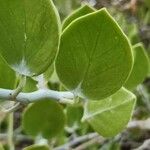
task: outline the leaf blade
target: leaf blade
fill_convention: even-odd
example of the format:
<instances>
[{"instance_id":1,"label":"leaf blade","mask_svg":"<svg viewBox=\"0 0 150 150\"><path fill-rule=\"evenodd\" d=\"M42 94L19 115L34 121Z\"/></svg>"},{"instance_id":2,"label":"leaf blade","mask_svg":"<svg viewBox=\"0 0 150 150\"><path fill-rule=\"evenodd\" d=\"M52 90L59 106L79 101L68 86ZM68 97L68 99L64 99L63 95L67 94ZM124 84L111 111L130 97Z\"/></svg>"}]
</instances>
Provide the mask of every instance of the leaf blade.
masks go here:
<instances>
[{"instance_id":1,"label":"leaf blade","mask_svg":"<svg viewBox=\"0 0 150 150\"><path fill-rule=\"evenodd\" d=\"M134 58L134 63L133 68L129 77L124 86L128 89L131 90L132 90L136 87L141 83L142 83L147 76L148 76L150 68L150 62L147 54L142 44L140 43L137 44L133 46Z\"/></svg>"},{"instance_id":2,"label":"leaf blade","mask_svg":"<svg viewBox=\"0 0 150 150\"><path fill-rule=\"evenodd\" d=\"M130 92L123 88L120 90L111 97L100 101L90 101L86 104L83 119L81 120L87 121L93 128L96 131L103 136L109 137L117 134L122 130L123 130L129 121L131 117L132 112L135 105L135 96Z\"/></svg>"},{"instance_id":3,"label":"leaf blade","mask_svg":"<svg viewBox=\"0 0 150 150\"><path fill-rule=\"evenodd\" d=\"M72 21L80 17L93 12L96 10L88 5L84 5L75 11L64 20L62 29L64 30Z\"/></svg>"},{"instance_id":4,"label":"leaf blade","mask_svg":"<svg viewBox=\"0 0 150 150\"><path fill-rule=\"evenodd\" d=\"M16 74L8 65L0 55L0 88L9 89L14 89L16 82Z\"/></svg>"},{"instance_id":5,"label":"leaf blade","mask_svg":"<svg viewBox=\"0 0 150 150\"><path fill-rule=\"evenodd\" d=\"M30 135L35 136L39 135L39 134L45 138L50 138L54 137L62 131L64 127L65 121L65 116L63 112L62 107L57 103L51 100L42 100L40 101L35 103L29 106L25 111L23 115L22 122L22 126L25 131Z\"/></svg>"},{"instance_id":6,"label":"leaf blade","mask_svg":"<svg viewBox=\"0 0 150 150\"><path fill-rule=\"evenodd\" d=\"M126 37L117 24L108 13L104 8L102 10L86 15L75 20L65 29L61 37L60 48L56 61L56 69L58 76L67 89L72 90L76 94L81 97L89 99L102 99L107 97L111 95L121 88L128 76L131 70L133 61L131 49L130 45ZM111 31L111 35L109 38L109 35ZM111 36L115 38L111 39Z\"/></svg>"},{"instance_id":7,"label":"leaf blade","mask_svg":"<svg viewBox=\"0 0 150 150\"><path fill-rule=\"evenodd\" d=\"M9 65L16 71L22 74L29 76L37 75L43 72L51 65L54 60L58 48L59 38L59 29L60 31L58 15L54 6L53 2L48 0L32 0L34 1L26 0L21 1L19 0L14 0L13 2L8 0L4 2L1 0L0 11L0 28L2 29L0 35L0 52Z\"/></svg>"}]
</instances>

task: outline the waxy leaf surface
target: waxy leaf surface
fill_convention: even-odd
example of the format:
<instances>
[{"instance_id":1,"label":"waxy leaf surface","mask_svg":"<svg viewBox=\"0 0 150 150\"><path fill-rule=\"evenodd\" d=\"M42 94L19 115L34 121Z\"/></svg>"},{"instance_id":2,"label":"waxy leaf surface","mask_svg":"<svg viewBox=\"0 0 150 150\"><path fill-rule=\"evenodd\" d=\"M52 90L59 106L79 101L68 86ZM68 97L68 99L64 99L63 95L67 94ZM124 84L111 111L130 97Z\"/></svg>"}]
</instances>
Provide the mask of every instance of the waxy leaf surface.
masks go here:
<instances>
[{"instance_id":1,"label":"waxy leaf surface","mask_svg":"<svg viewBox=\"0 0 150 150\"><path fill-rule=\"evenodd\" d=\"M40 135L44 137L45 138L51 138L55 136L62 131L64 126L65 120L65 115L64 115L62 107L57 103L52 100L42 100L40 101L35 103L29 106L25 111L23 116L22 125L25 131L30 135L35 136Z\"/></svg>"},{"instance_id":2,"label":"waxy leaf surface","mask_svg":"<svg viewBox=\"0 0 150 150\"><path fill-rule=\"evenodd\" d=\"M81 17L80 17L72 22L63 32L61 37L60 48L58 56L56 62L56 70L59 78L66 88L72 91L77 95L87 99L99 100L107 97L113 94L120 89L125 82L131 70L133 61L131 48L129 43L126 37L118 25L104 8L100 10Z\"/></svg>"},{"instance_id":3,"label":"waxy leaf surface","mask_svg":"<svg viewBox=\"0 0 150 150\"><path fill-rule=\"evenodd\" d=\"M148 76L150 68L150 62L147 54L142 44L138 43L140 44L137 44L133 46L134 62L133 68L129 77L126 83L125 82L125 87L130 90L132 90L137 87L140 83L142 83L147 76Z\"/></svg>"},{"instance_id":4,"label":"waxy leaf surface","mask_svg":"<svg viewBox=\"0 0 150 150\"><path fill-rule=\"evenodd\" d=\"M105 137L109 137L117 135L120 132L125 128L128 122L129 122L132 115L133 109L135 105L135 99L136 99L135 95L123 88L116 93L112 96L103 100L99 101L90 101L86 103L84 113L82 120L89 122L89 123L93 128L96 131L101 135Z\"/></svg>"},{"instance_id":5,"label":"waxy leaf surface","mask_svg":"<svg viewBox=\"0 0 150 150\"><path fill-rule=\"evenodd\" d=\"M1 56L0 57L0 88L9 89L13 89L15 88L16 80L16 75L15 71L11 69Z\"/></svg>"},{"instance_id":6,"label":"waxy leaf surface","mask_svg":"<svg viewBox=\"0 0 150 150\"><path fill-rule=\"evenodd\" d=\"M66 110L67 114L66 112L67 116L67 123L69 127L78 127L80 123L81 119L83 115L83 107L81 106L67 106Z\"/></svg>"},{"instance_id":7,"label":"waxy leaf surface","mask_svg":"<svg viewBox=\"0 0 150 150\"><path fill-rule=\"evenodd\" d=\"M93 12L95 11L94 8L93 8L88 5L85 5L75 11L64 20L63 25L63 31L71 22L79 17L80 17Z\"/></svg>"},{"instance_id":8,"label":"waxy leaf surface","mask_svg":"<svg viewBox=\"0 0 150 150\"><path fill-rule=\"evenodd\" d=\"M22 91L26 93L28 92L32 92L38 90L37 85L37 81L34 80L30 77L26 77L26 84Z\"/></svg>"},{"instance_id":9,"label":"waxy leaf surface","mask_svg":"<svg viewBox=\"0 0 150 150\"><path fill-rule=\"evenodd\" d=\"M31 76L40 74L46 70L52 63L55 57L58 48L59 38L59 21L56 10L52 1L50 0L0 0L0 52L3 57L12 68L19 73L24 75Z\"/></svg>"}]
</instances>

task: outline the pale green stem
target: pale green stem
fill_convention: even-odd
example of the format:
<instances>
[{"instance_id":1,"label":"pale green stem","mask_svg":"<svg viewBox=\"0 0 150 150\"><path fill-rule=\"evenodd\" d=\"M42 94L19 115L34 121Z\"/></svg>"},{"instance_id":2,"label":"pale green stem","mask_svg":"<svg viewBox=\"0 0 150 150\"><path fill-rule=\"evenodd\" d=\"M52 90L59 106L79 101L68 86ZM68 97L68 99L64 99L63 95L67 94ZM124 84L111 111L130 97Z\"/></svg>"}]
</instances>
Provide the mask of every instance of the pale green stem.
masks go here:
<instances>
[{"instance_id":1,"label":"pale green stem","mask_svg":"<svg viewBox=\"0 0 150 150\"><path fill-rule=\"evenodd\" d=\"M13 127L14 123L13 118L14 120L14 116L13 112L9 114L8 117L8 133L7 131L8 137L8 142L9 150L15 150L14 142L13 137L14 137L13 134ZM22 90L25 85L26 81L26 77L24 76L20 76L20 81L18 86L17 87L10 95L11 96L14 101L18 95ZM14 110L18 107L20 103L17 102L12 109L8 110L8 112L10 112ZM15 86L16 88L16 85Z\"/></svg>"},{"instance_id":2,"label":"pale green stem","mask_svg":"<svg viewBox=\"0 0 150 150\"><path fill-rule=\"evenodd\" d=\"M20 107L21 103L20 102L16 102L14 105L14 106L11 107L11 108L3 110L3 112L9 114L7 113L12 113L18 109Z\"/></svg>"},{"instance_id":3,"label":"pale green stem","mask_svg":"<svg viewBox=\"0 0 150 150\"><path fill-rule=\"evenodd\" d=\"M14 98L15 99L20 92L21 92L24 87L26 83L26 76L22 75L20 76L20 80L19 84L12 94L12 98Z\"/></svg>"},{"instance_id":4,"label":"pale green stem","mask_svg":"<svg viewBox=\"0 0 150 150\"><path fill-rule=\"evenodd\" d=\"M25 103L33 103L38 101L42 99L46 99L55 100L61 103L68 103L72 104L74 101L74 94L70 92L65 91L59 92L61 91L55 91L47 89L41 89L33 92L27 93L20 92L16 98L15 99L16 102ZM12 101L14 100L12 96L12 94L13 90L1 89L0 87L0 100L5 101L10 101L8 100Z\"/></svg>"},{"instance_id":5,"label":"pale green stem","mask_svg":"<svg viewBox=\"0 0 150 150\"><path fill-rule=\"evenodd\" d=\"M8 137L8 144L9 150L15 150L15 148L13 138L13 113L12 113L8 115L8 133L7 131Z\"/></svg>"}]
</instances>

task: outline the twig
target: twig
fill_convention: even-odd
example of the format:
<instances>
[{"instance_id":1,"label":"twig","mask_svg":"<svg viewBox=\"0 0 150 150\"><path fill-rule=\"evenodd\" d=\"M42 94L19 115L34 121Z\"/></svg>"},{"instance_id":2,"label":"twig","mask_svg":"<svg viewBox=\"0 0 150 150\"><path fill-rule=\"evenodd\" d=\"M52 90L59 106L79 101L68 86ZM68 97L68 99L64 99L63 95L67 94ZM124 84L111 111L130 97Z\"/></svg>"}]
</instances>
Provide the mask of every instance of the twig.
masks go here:
<instances>
[{"instance_id":1,"label":"twig","mask_svg":"<svg viewBox=\"0 0 150 150\"><path fill-rule=\"evenodd\" d=\"M7 138L8 142L9 150L15 150L13 136L13 122L14 124L13 117L13 113L12 113L8 115L8 125Z\"/></svg>"},{"instance_id":2,"label":"twig","mask_svg":"<svg viewBox=\"0 0 150 150\"><path fill-rule=\"evenodd\" d=\"M135 13L137 9L137 0L131 0L130 3L130 8L132 11L132 13Z\"/></svg>"},{"instance_id":3,"label":"twig","mask_svg":"<svg viewBox=\"0 0 150 150\"><path fill-rule=\"evenodd\" d=\"M71 141L70 142L58 147L54 148L54 150L67 150L71 148L71 147L75 147L74 146L84 142L92 139L96 137L99 137L98 133L89 133L89 134L79 137L78 137L75 139Z\"/></svg>"},{"instance_id":4,"label":"twig","mask_svg":"<svg viewBox=\"0 0 150 150\"><path fill-rule=\"evenodd\" d=\"M82 144L75 148L73 149L76 150L85 150L90 146L97 143L101 143L101 144L105 141L104 138L100 137L96 137Z\"/></svg>"},{"instance_id":5,"label":"twig","mask_svg":"<svg viewBox=\"0 0 150 150\"><path fill-rule=\"evenodd\" d=\"M32 103L38 101L42 99L51 99L56 100L61 103L63 103L64 101L62 100L65 100L65 104L66 103L71 103L71 105L74 101L73 100L69 100L69 99L73 99L74 98L74 94L70 92L63 92L55 91L47 89L41 89L33 92L27 93L20 92L16 98L15 97L15 101L22 103ZM12 92L13 94L14 90L0 89L0 99L4 101L5 100L14 101L14 97L12 97ZM66 100L67 98L67 102Z\"/></svg>"},{"instance_id":6,"label":"twig","mask_svg":"<svg viewBox=\"0 0 150 150\"><path fill-rule=\"evenodd\" d=\"M30 137L25 135L19 134L13 136L14 141L17 141L15 142L19 141L32 140L34 139ZM1 133L0 136L0 141L5 141L6 140L8 135L4 133Z\"/></svg>"},{"instance_id":7,"label":"twig","mask_svg":"<svg viewBox=\"0 0 150 150\"><path fill-rule=\"evenodd\" d=\"M17 109L19 107L20 103L21 102L16 102L14 106L7 110L5 110L6 113L10 113L8 116L8 129L7 133L8 137L7 136L9 150L15 150L13 135L13 131L14 117L13 111ZM25 85L26 81L26 76L22 75L21 77L20 75L20 80L19 84L15 90L14 89L12 93L10 93L10 95L13 101L14 100L15 102L17 95L18 97L18 95L22 90Z\"/></svg>"},{"instance_id":8,"label":"twig","mask_svg":"<svg viewBox=\"0 0 150 150\"><path fill-rule=\"evenodd\" d=\"M11 93L12 95L12 99L14 99L15 100L17 96L22 90L24 87L26 83L26 76L21 75L23 76L19 77L21 78L19 84L15 90Z\"/></svg>"},{"instance_id":9,"label":"twig","mask_svg":"<svg viewBox=\"0 0 150 150\"><path fill-rule=\"evenodd\" d=\"M10 108L1 110L3 111L3 112L8 114L14 112L15 111L20 107L21 103L19 102L17 102L14 104L15 105Z\"/></svg>"},{"instance_id":10,"label":"twig","mask_svg":"<svg viewBox=\"0 0 150 150\"><path fill-rule=\"evenodd\" d=\"M139 128L141 130L150 130L150 118L149 118L145 120L134 120L128 123L128 127L126 128L131 129Z\"/></svg>"},{"instance_id":11,"label":"twig","mask_svg":"<svg viewBox=\"0 0 150 150\"><path fill-rule=\"evenodd\" d=\"M150 139L146 140L145 140L143 144L139 147L133 150L149 150L150 146Z\"/></svg>"},{"instance_id":12,"label":"twig","mask_svg":"<svg viewBox=\"0 0 150 150\"><path fill-rule=\"evenodd\" d=\"M149 98L150 98L148 94L148 93L143 85L139 85L137 88L138 93L142 96L142 99L145 104L147 107L150 112L150 105Z\"/></svg>"},{"instance_id":13,"label":"twig","mask_svg":"<svg viewBox=\"0 0 150 150\"><path fill-rule=\"evenodd\" d=\"M54 150L70 150L71 148L77 146L75 145L80 145L73 150L82 150L87 148L88 146L98 142L99 143L103 143L106 139L102 137L97 133L89 133L89 134L79 137L78 137L71 141L61 146L54 148ZM149 119L141 121L139 120L134 120L128 123L127 128L128 129L138 128L142 130L149 130L150 128L149 126L150 122L150 117ZM116 138L117 141L120 137L120 136L119 134Z\"/></svg>"}]
</instances>

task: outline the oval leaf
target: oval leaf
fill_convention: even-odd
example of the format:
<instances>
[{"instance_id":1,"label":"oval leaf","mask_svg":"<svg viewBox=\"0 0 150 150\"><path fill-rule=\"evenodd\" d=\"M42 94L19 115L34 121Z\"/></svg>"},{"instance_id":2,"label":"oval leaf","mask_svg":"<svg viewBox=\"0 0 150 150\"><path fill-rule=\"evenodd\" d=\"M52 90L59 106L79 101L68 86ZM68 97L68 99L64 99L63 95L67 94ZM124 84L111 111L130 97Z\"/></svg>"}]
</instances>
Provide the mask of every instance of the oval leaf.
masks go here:
<instances>
[{"instance_id":1,"label":"oval leaf","mask_svg":"<svg viewBox=\"0 0 150 150\"><path fill-rule=\"evenodd\" d=\"M37 85L37 81L33 80L31 77L27 77L26 80L26 84L22 91L26 93L28 92L32 92L38 90Z\"/></svg>"},{"instance_id":2,"label":"oval leaf","mask_svg":"<svg viewBox=\"0 0 150 150\"><path fill-rule=\"evenodd\" d=\"M96 10L88 5L85 5L81 7L75 11L65 19L63 23L63 28L62 26L63 30L74 20L80 17L93 12Z\"/></svg>"},{"instance_id":3,"label":"oval leaf","mask_svg":"<svg viewBox=\"0 0 150 150\"><path fill-rule=\"evenodd\" d=\"M14 89L15 88L16 78L16 74L7 64L1 56L0 57L0 88L10 89Z\"/></svg>"},{"instance_id":4,"label":"oval leaf","mask_svg":"<svg viewBox=\"0 0 150 150\"><path fill-rule=\"evenodd\" d=\"M101 135L107 137L114 136L117 134L126 127L127 124L131 117L135 103L135 99L136 99L135 95L123 88L120 90L112 96L106 99L99 101L89 101L85 106L84 115L82 119L88 121L89 123L93 128L96 131Z\"/></svg>"},{"instance_id":5,"label":"oval leaf","mask_svg":"<svg viewBox=\"0 0 150 150\"><path fill-rule=\"evenodd\" d=\"M63 130L65 121L65 117L61 106L57 103L52 100L42 100L40 101L35 103L28 107L25 111L23 116L22 125L25 131L30 135L35 136L40 135L44 137L45 138L51 138L55 136Z\"/></svg>"},{"instance_id":6,"label":"oval leaf","mask_svg":"<svg viewBox=\"0 0 150 150\"><path fill-rule=\"evenodd\" d=\"M67 113L67 123L69 127L78 127L80 123L81 119L83 115L83 107L81 106L67 106L66 113L67 111L66 115Z\"/></svg>"},{"instance_id":7,"label":"oval leaf","mask_svg":"<svg viewBox=\"0 0 150 150\"><path fill-rule=\"evenodd\" d=\"M32 77L34 80L38 82L38 83L43 82L42 84L45 85L47 84L55 70L54 65L53 63L44 73L38 76Z\"/></svg>"},{"instance_id":8,"label":"oval leaf","mask_svg":"<svg viewBox=\"0 0 150 150\"><path fill-rule=\"evenodd\" d=\"M140 43L138 44L137 44L133 46L134 62L133 68L129 77L126 83L125 82L125 87L130 90L132 90L136 87L141 83L142 83L147 76L148 76L150 68L150 64L148 56L142 44Z\"/></svg>"},{"instance_id":9,"label":"oval leaf","mask_svg":"<svg viewBox=\"0 0 150 150\"><path fill-rule=\"evenodd\" d=\"M49 145L32 145L30 146L23 149L24 150L50 150L48 146Z\"/></svg>"},{"instance_id":10,"label":"oval leaf","mask_svg":"<svg viewBox=\"0 0 150 150\"><path fill-rule=\"evenodd\" d=\"M48 82L50 79L55 70L54 65L53 63L46 71L46 72L43 73L45 80L46 81Z\"/></svg>"},{"instance_id":11,"label":"oval leaf","mask_svg":"<svg viewBox=\"0 0 150 150\"><path fill-rule=\"evenodd\" d=\"M118 25L108 13L105 8L100 10L84 16L77 19L70 24L64 31L61 37L60 50L56 62L56 69L58 76L67 89L72 90L75 94L84 98L97 100L105 98L113 94L120 89L126 80L131 70L133 61L131 48L129 43L126 37Z\"/></svg>"},{"instance_id":12,"label":"oval leaf","mask_svg":"<svg viewBox=\"0 0 150 150\"><path fill-rule=\"evenodd\" d=\"M12 0L14 1L6 0L0 0L0 31L1 29L0 36L0 52L9 65L16 71L22 74L29 76L37 75L45 71L52 63L56 54L58 48L59 36L59 29L58 18L56 10L52 1L50 0Z\"/></svg>"}]
</instances>

